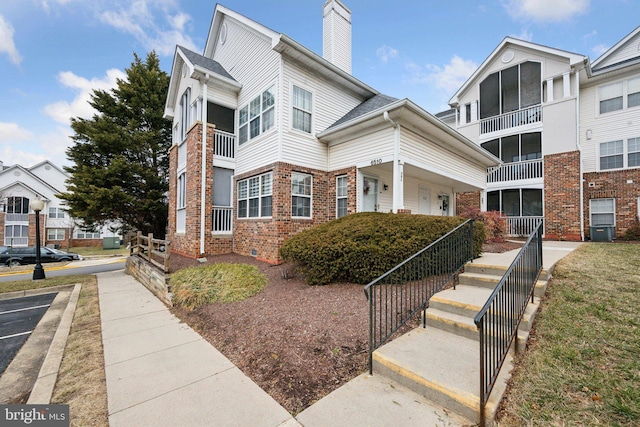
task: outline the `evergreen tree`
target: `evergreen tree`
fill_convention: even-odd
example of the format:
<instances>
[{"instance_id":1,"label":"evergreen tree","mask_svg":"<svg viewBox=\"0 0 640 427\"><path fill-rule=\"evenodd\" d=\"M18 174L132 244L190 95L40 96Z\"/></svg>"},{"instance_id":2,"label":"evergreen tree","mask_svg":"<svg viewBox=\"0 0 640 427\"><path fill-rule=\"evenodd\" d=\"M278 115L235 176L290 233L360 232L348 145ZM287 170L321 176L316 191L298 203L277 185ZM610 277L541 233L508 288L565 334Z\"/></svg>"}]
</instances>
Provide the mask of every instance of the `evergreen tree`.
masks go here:
<instances>
[{"instance_id":1,"label":"evergreen tree","mask_svg":"<svg viewBox=\"0 0 640 427\"><path fill-rule=\"evenodd\" d=\"M68 158L75 165L63 168L72 175L67 182L67 191L59 196L65 201L71 216L82 219L87 226L101 225L109 221L119 221L126 230L138 230L144 233L153 233L156 238L164 238L168 211L166 196L168 191L169 150L171 143L171 122L163 118L165 101L169 83L169 76L159 68L159 57L151 51L144 62L134 53L134 60L126 72L126 80L117 80L117 87L110 91L94 90L90 104L98 111L91 119L73 118L70 122L75 135L71 137L75 142L66 152Z\"/></svg>"}]
</instances>

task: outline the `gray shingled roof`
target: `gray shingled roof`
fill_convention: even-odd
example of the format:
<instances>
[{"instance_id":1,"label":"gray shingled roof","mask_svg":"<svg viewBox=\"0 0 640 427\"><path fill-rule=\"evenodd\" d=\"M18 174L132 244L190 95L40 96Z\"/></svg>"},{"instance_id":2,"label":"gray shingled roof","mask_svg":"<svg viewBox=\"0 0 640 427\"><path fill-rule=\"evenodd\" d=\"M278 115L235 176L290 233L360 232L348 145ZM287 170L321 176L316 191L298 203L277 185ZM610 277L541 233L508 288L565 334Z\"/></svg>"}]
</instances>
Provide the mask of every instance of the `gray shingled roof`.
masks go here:
<instances>
[{"instance_id":1,"label":"gray shingled roof","mask_svg":"<svg viewBox=\"0 0 640 427\"><path fill-rule=\"evenodd\" d=\"M327 128L330 129L341 124L367 114L371 112L398 101L398 99L382 94L378 94L358 105L344 116Z\"/></svg>"},{"instance_id":2,"label":"gray shingled roof","mask_svg":"<svg viewBox=\"0 0 640 427\"><path fill-rule=\"evenodd\" d=\"M435 114L435 117L440 118L446 117L451 115L455 114L456 109L451 108L451 109L446 110Z\"/></svg>"},{"instance_id":3,"label":"gray shingled roof","mask_svg":"<svg viewBox=\"0 0 640 427\"><path fill-rule=\"evenodd\" d=\"M179 48L185 55L190 62L195 65L198 65L212 72L235 81L236 81L222 66L220 63L209 58L205 57L186 48L178 45Z\"/></svg>"}]
</instances>

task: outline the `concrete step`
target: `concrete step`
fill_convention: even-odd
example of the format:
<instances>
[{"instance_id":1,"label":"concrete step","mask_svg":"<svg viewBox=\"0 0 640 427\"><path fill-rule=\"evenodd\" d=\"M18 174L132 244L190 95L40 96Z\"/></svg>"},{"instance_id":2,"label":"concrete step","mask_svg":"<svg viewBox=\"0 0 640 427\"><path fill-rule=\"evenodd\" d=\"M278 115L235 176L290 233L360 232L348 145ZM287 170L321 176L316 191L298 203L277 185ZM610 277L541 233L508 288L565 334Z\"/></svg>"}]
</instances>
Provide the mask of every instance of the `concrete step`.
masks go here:
<instances>
[{"instance_id":1,"label":"concrete step","mask_svg":"<svg viewBox=\"0 0 640 427\"><path fill-rule=\"evenodd\" d=\"M417 328L381 347L373 353L373 373L387 377L450 411L468 419L475 423L479 422L479 345L477 341L460 336L435 328ZM506 388L506 384L512 368L512 356L510 352L497 380L487 405L485 413L487 420L493 420L498 407Z\"/></svg>"},{"instance_id":2,"label":"concrete step","mask_svg":"<svg viewBox=\"0 0 640 427\"><path fill-rule=\"evenodd\" d=\"M484 274L491 275L496 275L502 277L505 273L508 268L508 266L491 265L471 262L465 265L465 272ZM552 272L547 270L548 269L543 268L540 274L539 280L548 281L551 276Z\"/></svg>"},{"instance_id":3,"label":"concrete step","mask_svg":"<svg viewBox=\"0 0 640 427\"><path fill-rule=\"evenodd\" d=\"M485 273L469 272L465 266L465 272L459 275L459 284L461 285L481 287L493 290L501 280L503 276ZM548 282L545 280L538 280L534 290L534 296L541 298L544 296Z\"/></svg>"},{"instance_id":4,"label":"concrete step","mask_svg":"<svg viewBox=\"0 0 640 427\"><path fill-rule=\"evenodd\" d=\"M437 310L466 317L473 319L482 308L492 293L491 289L480 287L463 285L459 285L454 289L447 289L438 293L431 298L429 305L429 310ZM528 304L519 328L524 331L530 331L540 302L540 298L534 296L534 302Z\"/></svg>"}]
</instances>

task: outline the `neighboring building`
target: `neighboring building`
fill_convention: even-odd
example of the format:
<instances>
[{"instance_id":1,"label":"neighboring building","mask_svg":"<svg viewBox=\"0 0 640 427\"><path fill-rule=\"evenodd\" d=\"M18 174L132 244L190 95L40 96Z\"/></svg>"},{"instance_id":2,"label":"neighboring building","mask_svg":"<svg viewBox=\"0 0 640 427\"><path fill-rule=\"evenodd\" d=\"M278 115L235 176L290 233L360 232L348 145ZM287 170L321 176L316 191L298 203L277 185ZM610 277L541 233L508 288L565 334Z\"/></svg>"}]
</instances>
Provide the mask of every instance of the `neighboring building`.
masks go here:
<instances>
[{"instance_id":1,"label":"neighboring building","mask_svg":"<svg viewBox=\"0 0 640 427\"><path fill-rule=\"evenodd\" d=\"M457 113L452 120L450 110L442 113L448 118L445 122L505 162L498 167L487 169L487 191L458 194L458 208L469 205L502 212L507 216L508 232L512 235L528 234L539 220L543 220L545 238L579 240L589 237L592 226L600 231L608 226L617 237L633 224L639 213L640 180L640 26L592 64L586 56L506 37L450 100L450 105Z\"/></svg>"},{"instance_id":2,"label":"neighboring building","mask_svg":"<svg viewBox=\"0 0 640 427\"><path fill-rule=\"evenodd\" d=\"M351 213L367 211L454 215L456 193L485 190L486 169L499 164L499 160L408 99L399 100L382 94L351 76L351 12L338 0L327 0L323 8L324 53L321 57L283 34L275 32L221 5L216 6L203 55L178 46L175 54L165 112L166 117L173 119L173 145L170 152L169 233L172 251L193 257L230 252L256 256L271 262L279 262L278 249L288 237L301 230Z\"/></svg>"},{"instance_id":3,"label":"neighboring building","mask_svg":"<svg viewBox=\"0 0 640 427\"><path fill-rule=\"evenodd\" d=\"M32 246L36 244L35 214L29 207L31 200L38 197L45 202L44 208L40 215L41 223L41 244L57 246L64 249L73 246L102 246L102 237L117 236L106 227L98 232L83 230L76 220L69 217L61 200L55 196L66 189L65 181L69 176L62 170L47 160L29 168L25 168L19 165L5 166L0 161L0 245L7 246Z\"/></svg>"}]
</instances>

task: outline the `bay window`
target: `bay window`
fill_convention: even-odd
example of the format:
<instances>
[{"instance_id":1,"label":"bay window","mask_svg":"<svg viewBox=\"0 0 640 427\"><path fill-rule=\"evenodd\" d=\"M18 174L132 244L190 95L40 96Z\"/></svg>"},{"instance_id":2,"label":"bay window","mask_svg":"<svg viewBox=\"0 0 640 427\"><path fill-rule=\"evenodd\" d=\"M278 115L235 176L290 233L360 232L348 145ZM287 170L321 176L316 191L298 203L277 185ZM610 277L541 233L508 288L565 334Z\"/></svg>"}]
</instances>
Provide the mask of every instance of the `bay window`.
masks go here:
<instances>
[{"instance_id":1,"label":"bay window","mask_svg":"<svg viewBox=\"0 0 640 427\"><path fill-rule=\"evenodd\" d=\"M239 144L242 144L273 128L275 124L275 86L270 87L239 110Z\"/></svg>"}]
</instances>

